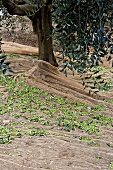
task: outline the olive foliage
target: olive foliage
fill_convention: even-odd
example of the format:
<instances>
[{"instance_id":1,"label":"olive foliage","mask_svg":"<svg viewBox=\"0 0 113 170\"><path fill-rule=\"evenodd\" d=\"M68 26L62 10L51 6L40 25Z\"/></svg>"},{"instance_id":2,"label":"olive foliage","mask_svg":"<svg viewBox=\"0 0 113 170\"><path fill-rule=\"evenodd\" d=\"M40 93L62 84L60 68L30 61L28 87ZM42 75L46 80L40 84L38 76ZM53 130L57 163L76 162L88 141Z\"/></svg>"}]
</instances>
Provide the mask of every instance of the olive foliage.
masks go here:
<instances>
[{"instance_id":1,"label":"olive foliage","mask_svg":"<svg viewBox=\"0 0 113 170\"><path fill-rule=\"evenodd\" d=\"M55 37L60 48L61 46L60 51L64 57L65 56L69 58L70 62L63 60L63 65L62 70L66 75L66 69L67 67L73 71L77 70L78 72L82 74L86 71L90 69L92 67L99 65L99 62L103 63L102 58L106 56L108 61L112 59L113 49L113 1L99 0L70 0L72 1L64 0L60 0L58 1L56 0L54 4L54 23L56 24L55 33Z\"/></svg>"}]
</instances>

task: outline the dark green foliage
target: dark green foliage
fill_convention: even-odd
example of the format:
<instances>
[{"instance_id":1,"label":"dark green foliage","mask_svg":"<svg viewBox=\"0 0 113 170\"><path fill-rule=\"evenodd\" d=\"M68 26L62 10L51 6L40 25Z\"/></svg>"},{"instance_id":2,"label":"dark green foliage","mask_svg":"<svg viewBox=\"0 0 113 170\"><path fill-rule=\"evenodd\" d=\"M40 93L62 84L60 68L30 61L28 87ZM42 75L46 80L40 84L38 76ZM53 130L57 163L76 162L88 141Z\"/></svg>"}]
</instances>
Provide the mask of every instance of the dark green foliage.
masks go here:
<instances>
[{"instance_id":1,"label":"dark green foliage","mask_svg":"<svg viewBox=\"0 0 113 170\"><path fill-rule=\"evenodd\" d=\"M6 58L7 58L4 52L0 49L0 76L2 73L5 77L5 75L7 71L12 72L13 72L11 68L9 66L10 62L5 62ZM1 41L0 44L2 44Z\"/></svg>"},{"instance_id":2,"label":"dark green foliage","mask_svg":"<svg viewBox=\"0 0 113 170\"><path fill-rule=\"evenodd\" d=\"M5 62L6 58L6 56L4 54L0 59L0 70L3 74L4 75L5 75L7 71L12 72L13 72L11 68L9 66L10 62Z\"/></svg>"},{"instance_id":3,"label":"dark green foliage","mask_svg":"<svg viewBox=\"0 0 113 170\"><path fill-rule=\"evenodd\" d=\"M62 71L67 72L65 71L67 67L74 72L74 70L76 70L80 73L82 74L90 68L94 66L95 65L99 65L100 61L102 64L102 58L106 56L107 56L109 61L111 59L111 55L113 52L113 40L112 36L113 30L113 17L112 8L110 9L111 4L112 6L112 1L100 0L76 0L78 1L72 0L71 1L65 0L61 0L59 1L55 1L54 6L54 13L55 15L54 22L56 25L56 37L57 43L60 47L61 49L62 55L67 57L71 60L69 64L67 61L63 60L63 67Z\"/></svg>"}]
</instances>

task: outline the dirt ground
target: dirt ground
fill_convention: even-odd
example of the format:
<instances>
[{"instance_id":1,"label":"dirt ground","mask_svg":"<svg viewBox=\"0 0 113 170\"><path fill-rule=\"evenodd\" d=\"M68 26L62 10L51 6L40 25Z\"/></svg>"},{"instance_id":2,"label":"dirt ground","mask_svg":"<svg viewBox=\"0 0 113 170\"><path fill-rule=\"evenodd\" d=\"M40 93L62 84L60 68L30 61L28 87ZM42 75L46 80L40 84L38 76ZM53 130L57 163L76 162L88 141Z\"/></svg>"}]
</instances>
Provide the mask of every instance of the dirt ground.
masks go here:
<instances>
[{"instance_id":1,"label":"dirt ground","mask_svg":"<svg viewBox=\"0 0 113 170\"><path fill-rule=\"evenodd\" d=\"M25 136L21 138L17 138L10 144L0 144L0 170L110 170L110 163L113 162L113 127L103 127L102 134L96 134L90 135L86 132L79 130L67 132L58 128L52 126L48 126L49 130L53 133L63 133L63 136L57 136L53 135L41 136L40 137L36 136ZM25 79L30 85L35 86L44 90L68 99L87 103L90 108L94 105L102 104L107 106L107 110L103 114L108 116L113 119L113 105L100 99L113 100L113 89L107 92L99 92L99 96L91 95L88 94L88 90L83 91L82 83L79 77L80 76L72 77L71 72L67 78L55 68L45 62L39 61L35 58L24 54L17 58L12 59L9 54L8 60L11 64L11 68L16 72L16 81L21 77L21 73L25 72ZM90 145L88 141L82 141L77 138L81 135L89 137L90 136L94 137L95 141L99 145ZM110 72L106 74L113 80L113 74ZM4 41L5 40L11 41L11 39L7 37L8 38L4 37ZM18 40L16 38L16 42L22 43L24 41ZM23 155L21 156L16 156L18 154ZM29 43L25 45L32 45ZM27 37L27 43L29 38Z\"/></svg>"}]
</instances>

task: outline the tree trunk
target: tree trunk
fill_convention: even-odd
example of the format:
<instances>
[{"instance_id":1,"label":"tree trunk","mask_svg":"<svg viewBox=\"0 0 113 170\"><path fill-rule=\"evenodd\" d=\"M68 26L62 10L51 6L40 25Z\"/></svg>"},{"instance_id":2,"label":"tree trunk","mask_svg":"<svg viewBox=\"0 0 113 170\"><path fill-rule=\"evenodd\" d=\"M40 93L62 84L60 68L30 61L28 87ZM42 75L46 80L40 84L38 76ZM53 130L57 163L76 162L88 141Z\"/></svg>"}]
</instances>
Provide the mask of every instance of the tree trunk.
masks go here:
<instances>
[{"instance_id":1,"label":"tree trunk","mask_svg":"<svg viewBox=\"0 0 113 170\"><path fill-rule=\"evenodd\" d=\"M34 31L37 35L38 36L39 52L39 59L42 60L46 61L55 66L59 66L58 65L56 61L56 58L54 57L52 41L51 32L52 34L52 23L51 8L50 4L47 4L41 8L35 15L34 17L30 18L32 21Z\"/></svg>"}]
</instances>

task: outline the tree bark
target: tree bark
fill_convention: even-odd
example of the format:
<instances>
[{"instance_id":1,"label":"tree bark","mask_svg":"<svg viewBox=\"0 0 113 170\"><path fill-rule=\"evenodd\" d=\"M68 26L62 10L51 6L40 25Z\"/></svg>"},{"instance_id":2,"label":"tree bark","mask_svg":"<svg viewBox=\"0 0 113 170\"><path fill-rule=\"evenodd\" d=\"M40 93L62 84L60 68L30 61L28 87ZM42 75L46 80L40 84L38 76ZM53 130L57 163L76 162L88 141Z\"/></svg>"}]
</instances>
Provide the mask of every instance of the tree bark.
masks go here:
<instances>
[{"instance_id":1,"label":"tree bark","mask_svg":"<svg viewBox=\"0 0 113 170\"><path fill-rule=\"evenodd\" d=\"M56 58L54 57L52 41L52 36L51 38L52 30L52 22L51 9L50 5L46 4L48 5L43 6L35 15L33 18L31 18L33 26L34 31L38 36L39 52L39 59L42 60L46 61L55 66L59 66L58 65L56 61Z\"/></svg>"},{"instance_id":2,"label":"tree bark","mask_svg":"<svg viewBox=\"0 0 113 170\"><path fill-rule=\"evenodd\" d=\"M55 66L59 66L58 65L56 61L56 57L55 59L53 52L52 37L51 38L52 30L52 24L51 7L48 5L44 6L35 14L35 16L31 19L32 21L33 27L35 34L39 35L38 36L39 50L40 61L41 60L42 60L46 61Z\"/></svg>"}]
</instances>

